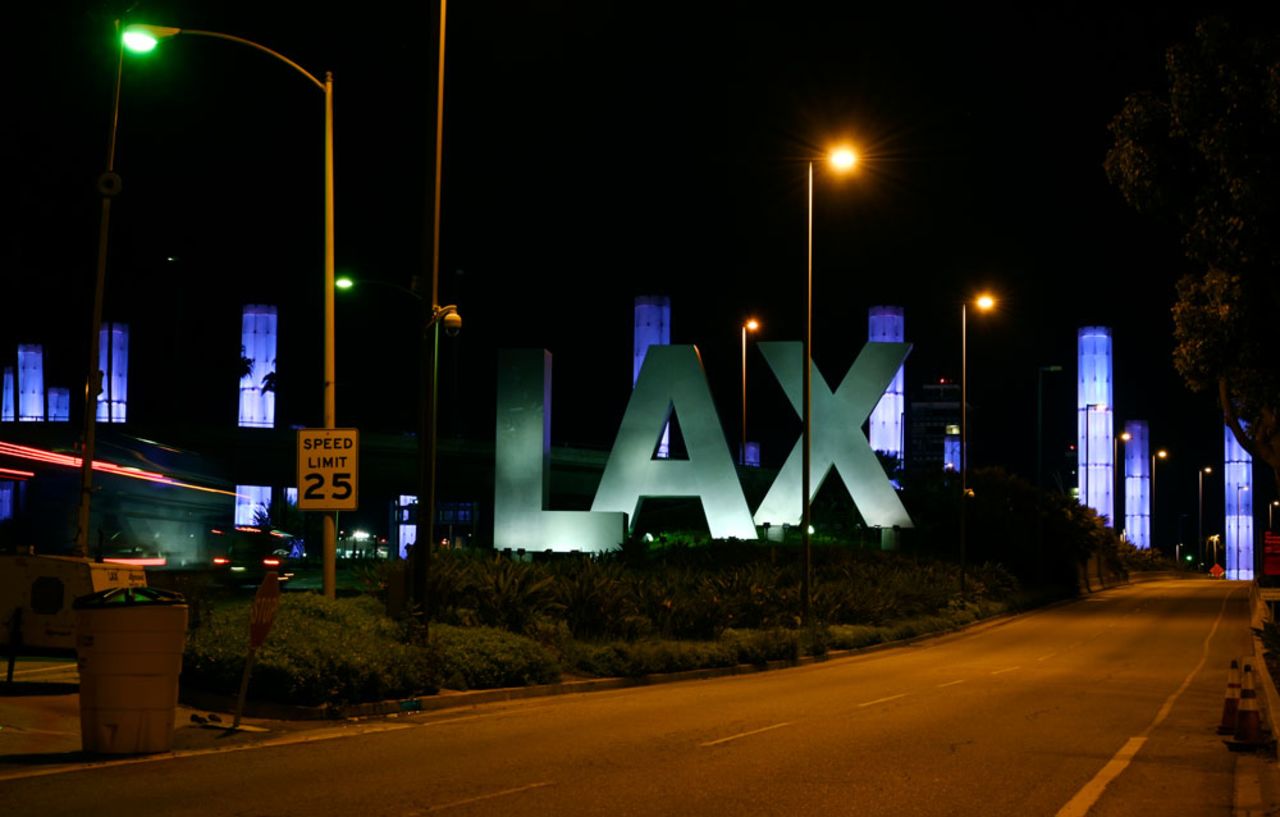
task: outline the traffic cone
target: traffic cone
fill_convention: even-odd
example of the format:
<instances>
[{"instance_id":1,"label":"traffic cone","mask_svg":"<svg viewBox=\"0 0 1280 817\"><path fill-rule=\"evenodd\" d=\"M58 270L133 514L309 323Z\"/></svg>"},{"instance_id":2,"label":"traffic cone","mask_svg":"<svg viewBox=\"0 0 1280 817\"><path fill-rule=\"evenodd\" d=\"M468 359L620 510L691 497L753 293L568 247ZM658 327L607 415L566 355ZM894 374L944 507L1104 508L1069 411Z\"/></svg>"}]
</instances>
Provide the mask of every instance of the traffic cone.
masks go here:
<instances>
[{"instance_id":1,"label":"traffic cone","mask_svg":"<svg viewBox=\"0 0 1280 817\"><path fill-rule=\"evenodd\" d=\"M1243 668L1239 705L1233 739L1226 742L1231 749L1236 750L1254 749L1263 745L1260 714L1254 685L1252 665L1246 662Z\"/></svg>"},{"instance_id":2,"label":"traffic cone","mask_svg":"<svg viewBox=\"0 0 1280 817\"><path fill-rule=\"evenodd\" d=\"M1221 722L1217 729L1217 733L1223 735L1230 735L1235 732L1238 708L1240 696L1241 675L1237 659L1232 659L1228 673L1227 684L1223 706Z\"/></svg>"}]
</instances>

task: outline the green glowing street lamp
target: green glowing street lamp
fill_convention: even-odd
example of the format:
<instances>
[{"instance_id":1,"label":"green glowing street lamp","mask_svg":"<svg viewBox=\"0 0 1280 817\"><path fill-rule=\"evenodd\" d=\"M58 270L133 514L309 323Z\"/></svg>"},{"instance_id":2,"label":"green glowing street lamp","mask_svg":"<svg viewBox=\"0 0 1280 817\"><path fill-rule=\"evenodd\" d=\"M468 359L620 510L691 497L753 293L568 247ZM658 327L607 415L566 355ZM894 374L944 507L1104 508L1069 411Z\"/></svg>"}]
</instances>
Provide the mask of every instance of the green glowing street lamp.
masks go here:
<instances>
[{"instance_id":1,"label":"green glowing street lamp","mask_svg":"<svg viewBox=\"0 0 1280 817\"><path fill-rule=\"evenodd\" d=\"M324 159L325 199L324 292L324 429L335 429L335 403L334 392L335 376L334 323L335 301L333 130L333 78L331 72L326 72L323 81L291 59L261 44L239 37L218 32L142 24L132 24L125 27L121 39L123 47L135 53L143 54L154 50L160 40L172 38L180 34L214 38L248 46L276 58L301 74L324 94L325 108L325 155ZM333 511L324 511L323 516L323 588L326 597L334 598L336 589L336 519Z\"/></svg>"}]
</instances>

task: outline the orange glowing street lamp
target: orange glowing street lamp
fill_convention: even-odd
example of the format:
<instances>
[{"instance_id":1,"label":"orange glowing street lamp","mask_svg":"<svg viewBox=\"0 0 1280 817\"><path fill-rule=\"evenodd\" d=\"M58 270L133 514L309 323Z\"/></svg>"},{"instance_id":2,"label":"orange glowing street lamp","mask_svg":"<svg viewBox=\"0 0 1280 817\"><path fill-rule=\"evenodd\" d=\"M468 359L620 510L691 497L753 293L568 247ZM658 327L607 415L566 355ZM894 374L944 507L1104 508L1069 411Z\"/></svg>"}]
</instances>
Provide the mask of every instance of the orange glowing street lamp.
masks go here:
<instances>
[{"instance_id":1,"label":"orange glowing street lamp","mask_svg":"<svg viewBox=\"0 0 1280 817\"><path fill-rule=\"evenodd\" d=\"M759 331L760 325L759 320L751 317L741 325L741 364L742 386L741 444L740 453L740 465L746 466L747 426L747 393L746 389L747 371L747 359L746 355L747 343L747 333Z\"/></svg>"},{"instance_id":2,"label":"orange glowing street lamp","mask_svg":"<svg viewBox=\"0 0 1280 817\"><path fill-rule=\"evenodd\" d=\"M967 332L967 314L969 301L962 302L961 329L962 340L961 395L961 423L960 460L961 492L959 543L960 580L960 592L963 597L966 587L967 504L968 500L967 477ZM993 295L985 292L979 294L972 299L973 305L981 312L989 312L997 305Z\"/></svg>"},{"instance_id":3,"label":"orange glowing street lamp","mask_svg":"<svg viewBox=\"0 0 1280 817\"><path fill-rule=\"evenodd\" d=\"M803 560L802 593L803 619L806 624L811 621L811 474L812 404L811 400L813 269L813 224L814 162L809 160L807 177L807 262L805 312L803 328L802 407L802 508L801 521ZM850 146L839 146L828 152L827 163L836 173L848 173L858 165L858 155Z\"/></svg>"}]
</instances>

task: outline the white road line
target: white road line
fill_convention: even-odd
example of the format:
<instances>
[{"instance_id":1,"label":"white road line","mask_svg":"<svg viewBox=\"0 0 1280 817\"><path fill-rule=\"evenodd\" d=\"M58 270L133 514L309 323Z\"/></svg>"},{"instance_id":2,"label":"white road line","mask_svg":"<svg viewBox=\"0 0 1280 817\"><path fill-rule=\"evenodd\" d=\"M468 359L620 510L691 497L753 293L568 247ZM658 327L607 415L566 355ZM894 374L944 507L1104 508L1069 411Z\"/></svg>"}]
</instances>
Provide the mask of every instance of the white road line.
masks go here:
<instances>
[{"instance_id":1,"label":"white road line","mask_svg":"<svg viewBox=\"0 0 1280 817\"><path fill-rule=\"evenodd\" d=\"M708 747L717 745L740 739L746 737L770 731L790 725L792 722L783 722L777 724L711 741L700 744L701 747Z\"/></svg>"},{"instance_id":2,"label":"white road line","mask_svg":"<svg viewBox=\"0 0 1280 817\"><path fill-rule=\"evenodd\" d=\"M1147 737L1135 737L1129 739L1110 761L1061 809L1057 813L1057 817L1084 817L1103 792L1107 785L1122 773L1146 741Z\"/></svg>"},{"instance_id":3,"label":"white road line","mask_svg":"<svg viewBox=\"0 0 1280 817\"><path fill-rule=\"evenodd\" d=\"M1058 653L1054 652L1042 656L1036 659L1038 661L1044 661L1057 655Z\"/></svg>"},{"instance_id":4,"label":"white road line","mask_svg":"<svg viewBox=\"0 0 1280 817\"><path fill-rule=\"evenodd\" d=\"M60 672L77 672L77 666L73 663L64 665L36 668L20 670L15 670L14 675L15 677L19 676Z\"/></svg>"},{"instance_id":5,"label":"white road line","mask_svg":"<svg viewBox=\"0 0 1280 817\"><path fill-rule=\"evenodd\" d=\"M1123 772L1146 741L1151 732L1168 716L1177 700L1189 686L1193 679L1203 668L1207 660L1210 643L1222 620L1227 603L1236 590L1232 589L1225 595L1217 617L1202 645L1202 654L1199 661L1182 683L1166 700L1152 721L1140 736L1130 738L1105 766L1057 812L1056 817L1084 817L1100 797L1108 784Z\"/></svg>"},{"instance_id":6,"label":"white road line","mask_svg":"<svg viewBox=\"0 0 1280 817\"><path fill-rule=\"evenodd\" d=\"M903 693L895 695L881 698L857 704L859 708L871 706L899 699L905 697L909 693Z\"/></svg>"},{"instance_id":7,"label":"white road line","mask_svg":"<svg viewBox=\"0 0 1280 817\"><path fill-rule=\"evenodd\" d=\"M966 679L961 679L937 685L936 688L940 688L939 689L956 685L964 683Z\"/></svg>"},{"instance_id":8,"label":"white road line","mask_svg":"<svg viewBox=\"0 0 1280 817\"><path fill-rule=\"evenodd\" d=\"M551 785L551 781L545 781L516 788L504 790L448 803L429 807L424 812L435 812L483 801L519 793Z\"/></svg>"},{"instance_id":9,"label":"white road line","mask_svg":"<svg viewBox=\"0 0 1280 817\"><path fill-rule=\"evenodd\" d=\"M990 675L997 675L1017 670L1021 668L1020 666L1015 666L991 672Z\"/></svg>"}]
</instances>

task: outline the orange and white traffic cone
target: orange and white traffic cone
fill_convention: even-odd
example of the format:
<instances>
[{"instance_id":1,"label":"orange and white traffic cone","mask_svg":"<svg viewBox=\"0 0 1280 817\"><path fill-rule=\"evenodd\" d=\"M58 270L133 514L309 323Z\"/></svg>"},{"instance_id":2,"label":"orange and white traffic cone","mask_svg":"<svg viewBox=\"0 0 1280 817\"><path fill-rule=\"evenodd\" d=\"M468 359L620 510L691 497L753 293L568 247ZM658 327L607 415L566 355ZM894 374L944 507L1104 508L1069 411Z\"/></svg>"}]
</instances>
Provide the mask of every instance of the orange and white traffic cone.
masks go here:
<instances>
[{"instance_id":1,"label":"orange and white traffic cone","mask_svg":"<svg viewBox=\"0 0 1280 817\"><path fill-rule=\"evenodd\" d=\"M1235 731L1240 696L1241 678L1239 663L1236 659L1232 659L1228 673L1226 691L1223 706L1221 722L1217 729L1218 734L1225 735L1232 735Z\"/></svg>"},{"instance_id":2,"label":"orange and white traffic cone","mask_svg":"<svg viewBox=\"0 0 1280 817\"><path fill-rule=\"evenodd\" d=\"M1225 741L1232 750L1247 750L1261 747L1264 742L1262 735L1260 714L1254 684L1252 665L1246 662L1243 668L1239 707L1237 713L1236 726L1233 739Z\"/></svg>"}]
</instances>

